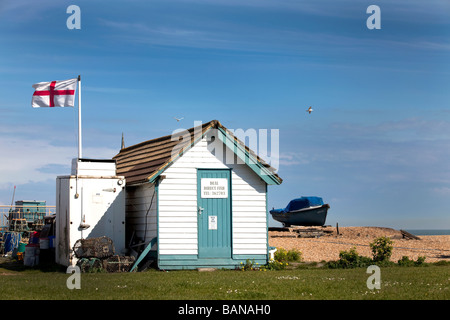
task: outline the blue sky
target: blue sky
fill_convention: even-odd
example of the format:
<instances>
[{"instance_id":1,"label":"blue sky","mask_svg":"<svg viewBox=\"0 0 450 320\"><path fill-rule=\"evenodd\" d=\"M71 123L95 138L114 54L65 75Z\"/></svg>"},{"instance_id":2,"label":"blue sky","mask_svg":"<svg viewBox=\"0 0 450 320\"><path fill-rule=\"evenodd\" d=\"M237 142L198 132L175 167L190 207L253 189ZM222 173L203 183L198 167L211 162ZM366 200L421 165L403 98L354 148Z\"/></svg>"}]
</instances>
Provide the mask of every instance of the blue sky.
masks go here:
<instances>
[{"instance_id":1,"label":"blue sky","mask_svg":"<svg viewBox=\"0 0 450 320\"><path fill-rule=\"evenodd\" d=\"M176 129L193 127L195 121L218 120L229 129L280 129L279 174L284 180L282 185L269 187L269 207L285 207L290 199L304 195L322 196L331 206L326 224L382 226L400 228L450 228L450 60L450 4L446 1L297 1L266 0L64 1L19 1L1 0L0 5L0 170L0 204L10 205L15 184L15 200L29 199L44 200L51 205L55 204L55 178L70 173L71 159L77 156L77 108L31 109L32 84L43 81L62 80L82 76L83 157L110 158L119 152L122 132L127 146L171 133ZM367 6L377 4L381 10L381 30L369 30L366 26ZM81 8L81 30L68 30L66 8L73 3ZM310 116L305 110L310 106L315 110ZM185 117L177 123L172 117Z\"/></svg>"}]
</instances>

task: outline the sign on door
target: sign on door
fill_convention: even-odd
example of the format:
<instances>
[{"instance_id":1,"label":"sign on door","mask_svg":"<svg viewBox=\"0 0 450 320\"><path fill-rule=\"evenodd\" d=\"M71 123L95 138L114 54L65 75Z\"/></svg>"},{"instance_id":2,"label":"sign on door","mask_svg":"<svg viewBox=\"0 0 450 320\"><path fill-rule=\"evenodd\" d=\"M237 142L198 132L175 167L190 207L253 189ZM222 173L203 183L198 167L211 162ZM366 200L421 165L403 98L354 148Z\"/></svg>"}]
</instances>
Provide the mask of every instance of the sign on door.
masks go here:
<instances>
[{"instance_id":1,"label":"sign on door","mask_svg":"<svg viewBox=\"0 0 450 320\"><path fill-rule=\"evenodd\" d=\"M217 230L217 216L208 216L208 229L211 230Z\"/></svg>"},{"instance_id":2,"label":"sign on door","mask_svg":"<svg viewBox=\"0 0 450 320\"><path fill-rule=\"evenodd\" d=\"M228 198L228 179L224 178L202 178L201 181L201 198Z\"/></svg>"}]
</instances>

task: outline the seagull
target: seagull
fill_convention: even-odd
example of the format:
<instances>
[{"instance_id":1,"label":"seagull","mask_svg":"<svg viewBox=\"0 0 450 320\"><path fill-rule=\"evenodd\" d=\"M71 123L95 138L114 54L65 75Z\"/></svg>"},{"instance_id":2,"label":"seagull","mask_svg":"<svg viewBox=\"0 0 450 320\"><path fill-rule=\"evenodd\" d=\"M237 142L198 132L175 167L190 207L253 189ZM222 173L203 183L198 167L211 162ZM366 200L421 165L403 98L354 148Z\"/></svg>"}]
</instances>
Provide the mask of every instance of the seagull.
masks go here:
<instances>
[{"instance_id":1,"label":"seagull","mask_svg":"<svg viewBox=\"0 0 450 320\"><path fill-rule=\"evenodd\" d=\"M311 106L305 111L309 112L310 115L313 110Z\"/></svg>"},{"instance_id":2,"label":"seagull","mask_svg":"<svg viewBox=\"0 0 450 320\"><path fill-rule=\"evenodd\" d=\"M177 120L178 123L180 121L185 118L183 117L179 118L173 117L176 121Z\"/></svg>"}]
</instances>

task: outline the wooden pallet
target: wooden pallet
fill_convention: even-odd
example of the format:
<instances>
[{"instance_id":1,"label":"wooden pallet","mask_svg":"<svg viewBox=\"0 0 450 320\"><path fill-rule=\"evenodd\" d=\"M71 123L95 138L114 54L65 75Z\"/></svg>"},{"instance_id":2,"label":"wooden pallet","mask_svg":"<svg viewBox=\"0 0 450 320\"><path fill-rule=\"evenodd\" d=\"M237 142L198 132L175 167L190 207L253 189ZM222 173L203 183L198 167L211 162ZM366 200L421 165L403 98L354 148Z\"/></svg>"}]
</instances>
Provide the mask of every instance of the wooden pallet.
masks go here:
<instances>
[{"instance_id":1,"label":"wooden pallet","mask_svg":"<svg viewBox=\"0 0 450 320\"><path fill-rule=\"evenodd\" d=\"M274 237L279 237L302 238L318 238L325 235L332 234L334 230L325 230L324 227L312 227L308 228L290 227L269 227L269 231L273 231L280 232L271 236Z\"/></svg>"},{"instance_id":2,"label":"wooden pallet","mask_svg":"<svg viewBox=\"0 0 450 320\"><path fill-rule=\"evenodd\" d=\"M300 238L318 238L324 235L326 233L322 230L317 228L308 228L302 229L304 228L300 229L294 229L293 232L297 233L297 237Z\"/></svg>"}]
</instances>

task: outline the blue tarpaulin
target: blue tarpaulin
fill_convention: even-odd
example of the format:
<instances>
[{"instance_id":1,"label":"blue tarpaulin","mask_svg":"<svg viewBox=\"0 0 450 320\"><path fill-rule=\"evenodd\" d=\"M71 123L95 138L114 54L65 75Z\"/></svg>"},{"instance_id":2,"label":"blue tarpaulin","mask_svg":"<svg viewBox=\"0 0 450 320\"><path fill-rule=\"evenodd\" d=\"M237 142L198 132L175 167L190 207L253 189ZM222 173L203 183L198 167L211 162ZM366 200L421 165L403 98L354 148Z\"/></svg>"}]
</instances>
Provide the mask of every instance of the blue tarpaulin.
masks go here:
<instances>
[{"instance_id":1,"label":"blue tarpaulin","mask_svg":"<svg viewBox=\"0 0 450 320\"><path fill-rule=\"evenodd\" d=\"M277 209L271 210L271 212L278 213L284 213L298 210L311 207L314 206L319 206L324 205L322 197L309 196L307 197L301 197L290 201L286 208L281 209Z\"/></svg>"},{"instance_id":2,"label":"blue tarpaulin","mask_svg":"<svg viewBox=\"0 0 450 320\"><path fill-rule=\"evenodd\" d=\"M15 251L13 250L19 247L19 243L21 239L21 233L17 232L8 232L4 234L4 250L5 254L11 252Z\"/></svg>"}]
</instances>

